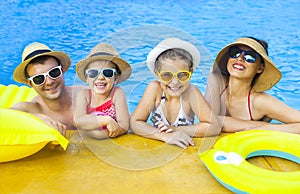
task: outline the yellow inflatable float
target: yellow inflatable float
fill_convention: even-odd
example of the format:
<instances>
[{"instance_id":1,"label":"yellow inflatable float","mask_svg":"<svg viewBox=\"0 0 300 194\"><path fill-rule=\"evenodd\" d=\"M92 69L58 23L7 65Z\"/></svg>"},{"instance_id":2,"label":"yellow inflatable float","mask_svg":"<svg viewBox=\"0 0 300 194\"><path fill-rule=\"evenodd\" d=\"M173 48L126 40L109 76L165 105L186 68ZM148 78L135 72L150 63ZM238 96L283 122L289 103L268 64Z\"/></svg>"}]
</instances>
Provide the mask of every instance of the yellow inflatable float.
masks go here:
<instances>
[{"instance_id":1,"label":"yellow inflatable float","mask_svg":"<svg viewBox=\"0 0 300 194\"><path fill-rule=\"evenodd\" d=\"M300 171L292 172L284 172L274 171L259 167L247 162L247 158L258 156L273 156L282 158L293 161L300 164L300 135L274 131L264 130L250 130L248 131L240 132L226 136L217 141L213 148L206 153L199 156L212 175L224 186L235 193L298 193L300 190Z\"/></svg>"},{"instance_id":2,"label":"yellow inflatable float","mask_svg":"<svg viewBox=\"0 0 300 194\"><path fill-rule=\"evenodd\" d=\"M24 101L29 101L37 95L34 90L26 86L19 87L15 85L3 86L5 85L0 85L0 154L0 162L6 162L15 160L20 159L33 154L37 152L45 146L48 142L52 142L55 144L60 144L65 150L68 144L68 140L59 133L58 131L42 122L41 120L35 117L30 114L15 110L7 109L11 106L16 103Z\"/></svg>"}]
</instances>

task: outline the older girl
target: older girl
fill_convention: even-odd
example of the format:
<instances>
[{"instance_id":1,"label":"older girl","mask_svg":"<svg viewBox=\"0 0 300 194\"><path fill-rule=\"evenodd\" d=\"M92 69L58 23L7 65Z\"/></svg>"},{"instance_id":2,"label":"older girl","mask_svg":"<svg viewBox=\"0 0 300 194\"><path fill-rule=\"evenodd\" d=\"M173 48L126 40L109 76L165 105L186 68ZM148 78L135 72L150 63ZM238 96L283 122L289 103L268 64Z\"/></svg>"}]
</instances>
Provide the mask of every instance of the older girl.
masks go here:
<instances>
[{"instance_id":1,"label":"older girl","mask_svg":"<svg viewBox=\"0 0 300 194\"><path fill-rule=\"evenodd\" d=\"M184 148L190 145L194 145L191 137L199 137L217 135L219 131L217 120L205 99L197 87L190 83L190 79L193 72L198 65L200 60L200 55L198 49L190 43L176 38L169 38L159 43L149 54L147 58L147 64L150 71L154 73L158 80L150 82L143 95L131 118L131 128L136 134L147 137L163 141L170 144L174 144ZM194 125L194 116L198 117L200 123ZM146 122L151 113L152 126Z\"/></svg>"}]
</instances>

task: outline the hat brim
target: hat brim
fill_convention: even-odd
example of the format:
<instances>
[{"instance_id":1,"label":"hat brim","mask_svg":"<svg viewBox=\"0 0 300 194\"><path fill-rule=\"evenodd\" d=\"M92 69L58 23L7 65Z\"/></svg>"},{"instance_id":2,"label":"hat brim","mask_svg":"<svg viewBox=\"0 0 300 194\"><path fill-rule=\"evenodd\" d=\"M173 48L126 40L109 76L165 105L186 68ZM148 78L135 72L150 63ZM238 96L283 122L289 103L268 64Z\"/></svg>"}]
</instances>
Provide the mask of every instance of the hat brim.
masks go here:
<instances>
[{"instance_id":1,"label":"hat brim","mask_svg":"<svg viewBox=\"0 0 300 194\"><path fill-rule=\"evenodd\" d=\"M225 46L218 54L215 60L214 67L213 65L212 71L219 71L224 75L229 77L229 73L227 69L227 62L229 58L228 54L228 50L230 46L244 45L249 47L255 51L264 59L264 63L265 65L264 70L257 78L252 88L253 91L258 92L262 92L268 90L274 86L277 82L279 82L282 76L281 72L279 70L267 55L262 46L257 42L256 41L249 38L241 38L236 41Z\"/></svg>"},{"instance_id":2,"label":"hat brim","mask_svg":"<svg viewBox=\"0 0 300 194\"><path fill-rule=\"evenodd\" d=\"M71 60L69 56L63 52L57 51L51 51L53 52L48 52L36 55L35 56L28 59L19 64L16 68L13 75L15 81L22 83L27 84L27 78L25 72L25 70L28 64L34 59L41 56L45 56L45 55L54 57L58 59L61 64L63 68L63 71L66 72L69 68L71 64Z\"/></svg>"},{"instance_id":3,"label":"hat brim","mask_svg":"<svg viewBox=\"0 0 300 194\"><path fill-rule=\"evenodd\" d=\"M193 70L195 70L199 64L200 62L200 53L198 49L192 44L186 41L183 41L177 38L169 38L165 40L164 40L158 44L155 48L151 50L147 57L147 65L150 71L155 74L155 62L159 55L165 51L171 49L176 49L174 48L182 49L186 51L191 54L193 61Z\"/></svg>"},{"instance_id":4,"label":"hat brim","mask_svg":"<svg viewBox=\"0 0 300 194\"><path fill-rule=\"evenodd\" d=\"M82 60L78 62L76 66L76 70L77 74L82 81L86 82L85 70L86 68L91 62L99 60L104 60L113 62L116 66L117 65L121 72L121 73L119 76L119 78L117 84L122 82L126 80L130 77L132 70L130 65L124 60L118 57L114 56L94 56Z\"/></svg>"}]
</instances>

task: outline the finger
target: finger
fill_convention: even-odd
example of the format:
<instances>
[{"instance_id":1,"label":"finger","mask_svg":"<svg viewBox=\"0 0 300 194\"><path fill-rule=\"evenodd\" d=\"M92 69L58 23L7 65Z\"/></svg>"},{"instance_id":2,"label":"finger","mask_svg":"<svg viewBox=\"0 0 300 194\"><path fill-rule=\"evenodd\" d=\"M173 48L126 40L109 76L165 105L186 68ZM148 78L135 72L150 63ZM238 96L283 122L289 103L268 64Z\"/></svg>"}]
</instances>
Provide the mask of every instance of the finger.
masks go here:
<instances>
[{"instance_id":1,"label":"finger","mask_svg":"<svg viewBox=\"0 0 300 194\"><path fill-rule=\"evenodd\" d=\"M166 133L170 133L174 131L172 130L174 129L170 128L165 131Z\"/></svg>"},{"instance_id":2,"label":"finger","mask_svg":"<svg viewBox=\"0 0 300 194\"><path fill-rule=\"evenodd\" d=\"M163 126L163 127L159 129L159 132L164 132L168 130L168 127L167 126Z\"/></svg>"}]
</instances>

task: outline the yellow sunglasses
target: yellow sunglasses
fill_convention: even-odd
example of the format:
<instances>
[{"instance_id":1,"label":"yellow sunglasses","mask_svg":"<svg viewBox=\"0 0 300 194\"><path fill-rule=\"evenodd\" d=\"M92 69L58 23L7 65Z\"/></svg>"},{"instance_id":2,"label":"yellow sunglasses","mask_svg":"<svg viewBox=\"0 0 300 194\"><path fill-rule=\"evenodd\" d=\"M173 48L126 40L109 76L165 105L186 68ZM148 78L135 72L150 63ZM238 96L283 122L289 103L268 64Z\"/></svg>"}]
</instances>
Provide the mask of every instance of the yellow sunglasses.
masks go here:
<instances>
[{"instance_id":1,"label":"yellow sunglasses","mask_svg":"<svg viewBox=\"0 0 300 194\"><path fill-rule=\"evenodd\" d=\"M180 82L184 82L189 81L191 76L192 72L188 71L179 71L176 73L175 73L168 71L161 71L163 72L158 72L158 74L161 80L165 82L169 82L173 80L174 76L176 76L176 77Z\"/></svg>"}]
</instances>

